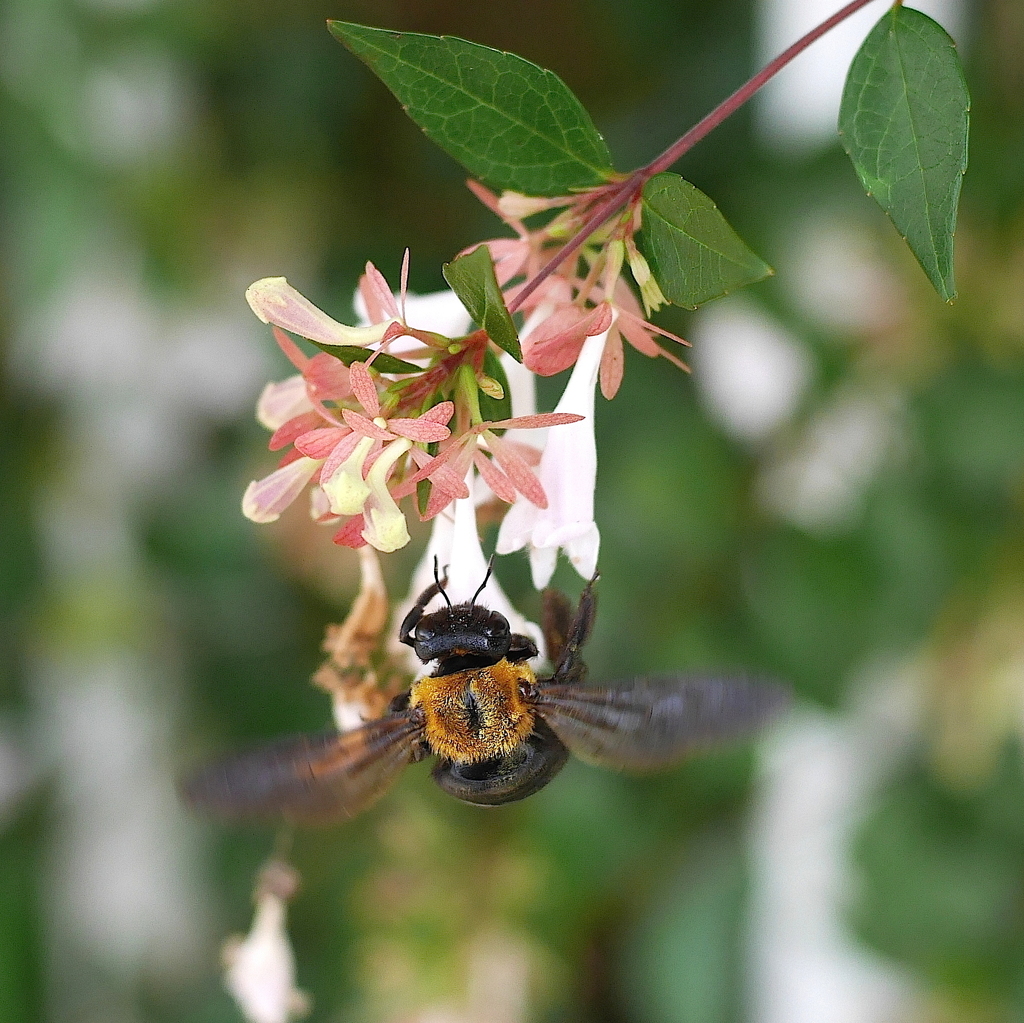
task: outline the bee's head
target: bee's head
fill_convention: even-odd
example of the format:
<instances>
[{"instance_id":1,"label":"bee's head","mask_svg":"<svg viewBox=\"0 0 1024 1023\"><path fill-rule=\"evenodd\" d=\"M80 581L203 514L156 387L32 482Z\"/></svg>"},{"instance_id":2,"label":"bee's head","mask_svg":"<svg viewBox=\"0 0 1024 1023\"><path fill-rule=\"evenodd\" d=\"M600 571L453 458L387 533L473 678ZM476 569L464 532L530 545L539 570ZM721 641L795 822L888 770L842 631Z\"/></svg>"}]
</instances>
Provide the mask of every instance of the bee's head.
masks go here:
<instances>
[{"instance_id":1,"label":"bee's head","mask_svg":"<svg viewBox=\"0 0 1024 1023\"><path fill-rule=\"evenodd\" d=\"M468 602L447 607L423 616L416 625L413 634L413 647L417 657L424 662L451 657L467 657L484 659L490 663L496 663L508 654L511 643L511 629L508 621L504 616L481 605Z\"/></svg>"}]
</instances>

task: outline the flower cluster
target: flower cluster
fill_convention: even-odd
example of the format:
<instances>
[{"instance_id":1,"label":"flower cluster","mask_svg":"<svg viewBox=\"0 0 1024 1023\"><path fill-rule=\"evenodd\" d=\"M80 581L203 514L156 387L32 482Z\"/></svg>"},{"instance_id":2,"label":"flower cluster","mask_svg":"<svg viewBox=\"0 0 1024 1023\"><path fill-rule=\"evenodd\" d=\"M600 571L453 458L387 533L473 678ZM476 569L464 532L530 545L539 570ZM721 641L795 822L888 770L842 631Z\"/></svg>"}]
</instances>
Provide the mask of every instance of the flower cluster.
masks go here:
<instances>
[{"instance_id":1,"label":"flower cluster","mask_svg":"<svg viewBox=\"0 0 1024 1023\"><path fill-rule=\"evenodd\" d=\"M624 340L648 357L663 356L685 368L677 357L658 343L658 335L686 343L649 323L622 272L627 264L648 314L665 300L632 238L639 224L636 208L595 232L577 255L537 282L537 275L586 219L596 194L540 200L507 192L499 197L473 182L476 195L512 228L516 237L485 241L504 302L522 315L522 364L498 348L484 329L470 330L469 318L453 292L424 296L407 295L408 256L397 296L371 263L360 281L355 301L364 323L351 328L326 315L280 277L256 281L245 295L255 314L268 325L298 374L267 386L258 402L257 417L272 433L269 449L284 452L277 469L245 490L244 514L255 522L271 522L308 487L311 514L318 522L335 524L335 543L392 552L409 543L408 521L399 503L408 497L422 520L435 519L456 501L497 499L511 506L498 533L498 553L527 548L536 586L547 585L561 548L583 577L595 571L600 536L593 518L596 454L593 423L595 387L610 399L622 383ZM533 375L552 375L573 367L571 377L555 412L537 414ZM525 219L555 207L565 207L541 228L528 228ZM497 402L509 415L487 420L482 395ZM311 341L319 351L308 355L291 335Z\"/></svg>"},{"instance_id":2,"label":"flower cluster","mask_svg":"<svg viewBox=\"0 0 1024 1023\"><path fill-rule=\"evenodd\" d=\"M276 340L299 374L266 387L257 406L258 419L271 431L270 450L287 449L276 471L246 488L242 511L255 522L272 522L310 484L311 512L316 521L339 524L334 541L353 548L368 543L382 552L392 552L410 541L406 519L397 502L426 482L430 493L421 510L422 519L432 519L456 498L468 496L466 472L474 464L498 496L511 503L520 493L540 508L547 505L544 490L529 464L537 449L501 437L494 431L536 429L576 422L580 416L562 414L534 415L489 422L481 418L477 392L483 381L483 358L488 342L482 332L463 338L461 345L444 335L407 324L403 292L401 307L372 263L368 265L359 290L372 322L355 328L340 324L307 301L282 278L267 278L252 285L246 296L257 317L273 325ZM284 331L289 330L325 349L310 357ZM390 350L399 350L414 363L395 359ZM394 371L378 373L375 361Z\"/></svg>"}]
</instances>

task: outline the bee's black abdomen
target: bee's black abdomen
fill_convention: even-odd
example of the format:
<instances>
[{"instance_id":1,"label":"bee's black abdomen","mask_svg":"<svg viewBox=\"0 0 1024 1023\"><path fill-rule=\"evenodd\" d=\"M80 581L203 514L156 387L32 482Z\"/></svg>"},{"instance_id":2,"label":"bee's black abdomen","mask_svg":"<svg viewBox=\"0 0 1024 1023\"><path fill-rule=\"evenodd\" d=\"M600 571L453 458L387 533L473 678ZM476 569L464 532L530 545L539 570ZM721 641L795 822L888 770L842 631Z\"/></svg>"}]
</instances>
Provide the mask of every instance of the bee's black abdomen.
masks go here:
<instances>
[{"instance_id":1,"label":"bee's black abdomen","mask_svg":"<svg viewBox=\"0 0 1024 1023\"><path fill-rule=\"evenodd\" d=\"M499 805L520 800L540 790L561 770L569 756L569 751L545 722L538 718L533 731L521 746L510 754L472 763L462 763L440 758L432 773L433 779L445 792L467 803L484 806Z\"/></svg>"}]
</instances>

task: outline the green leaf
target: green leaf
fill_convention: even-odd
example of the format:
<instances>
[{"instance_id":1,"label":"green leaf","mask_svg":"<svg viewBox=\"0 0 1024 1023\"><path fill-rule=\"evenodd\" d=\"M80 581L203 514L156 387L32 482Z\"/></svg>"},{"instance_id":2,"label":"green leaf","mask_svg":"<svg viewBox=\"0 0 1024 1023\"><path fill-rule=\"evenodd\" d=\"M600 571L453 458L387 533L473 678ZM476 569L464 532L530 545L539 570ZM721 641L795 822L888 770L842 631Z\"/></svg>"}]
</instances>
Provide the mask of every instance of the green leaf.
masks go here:
<instances>
[{"instance_id":1,"label":"green leaf","mask_svg":"<svg viewBox=\"0 0 1024 1023\"><path fill-rule=\"evenodd\" d=\"M642 191L642 228L638 242L665 297L674 304L691 308L769 276L773 270L746 246L725 219L711 199L693 185L676 174L662 173L649 180Z\"/></svg>"},{"instance_id":2,"label":"green leaf","mask_svg":"<svg viewBox=\"0 0 1024 1023\"><path fill-rule=\"evenodd\" d=\"M919 11L899 6L887 12L869 34L850 67L840 108L839 131L845 148L868 195L874 198L906 241L940 296L950 302L956 295L953 277L953 240L961 183L967 164L969 94L953 39L937 24Z\"/></svg>"},{"instance_id":3,"label":"green leaf","mask_svg":"<svg viewBox=\"0 0 1024 1023\"><path fill-rule=\"evenodd\" d=\"M503 397L499 399L493 397L480 390L479 401L481 414L485 422L498 422L512 417L512 412L510 388L506 374L498 357L492 350L488 349L485 354L483 368L485 373L499 383L503 390Z\"/></svg>"},{"instance_id":4,"label":"green leaf","mask_svg":"<svg viewBox=\"0 0 1024 1023\"><path fill-rule=\"evenodd\" d=\"M507 308L495 274L493 261L486 245L480 245L471 252L443 266L442 271L446 280L477 324L487 333L491 340L521 363L522 353L516 328Z\"/></svg>"},{"instance_id":5,"label":"green leaf","mask_svg":"<svg viewBox=\"0 0 1024 1023\"><path fill-rule=\"evenodd\" d=\"M382 80L425 133L476 177L496 189L510 189L537 196L560 196L577 189L604 184L613 172L608 148L581 103L558 76L517 56L453 37L396 32L330 20L328 29Z\"/></svg>"},{"instance_id":6,"label":"green leaf","mask_svg":"<svg viewBox=\"0 0 1024 1023\"><path fill-rule=\"evenodd\" d=\"M362 346L332 345L315 341L309 341L319 349L337 358L347 366L355 362L364 362L376 353ZM399 374L416 373L422 372L422 367L385 353L377 354L371 366L379 372Z\"/></svg>"}]
</instances>

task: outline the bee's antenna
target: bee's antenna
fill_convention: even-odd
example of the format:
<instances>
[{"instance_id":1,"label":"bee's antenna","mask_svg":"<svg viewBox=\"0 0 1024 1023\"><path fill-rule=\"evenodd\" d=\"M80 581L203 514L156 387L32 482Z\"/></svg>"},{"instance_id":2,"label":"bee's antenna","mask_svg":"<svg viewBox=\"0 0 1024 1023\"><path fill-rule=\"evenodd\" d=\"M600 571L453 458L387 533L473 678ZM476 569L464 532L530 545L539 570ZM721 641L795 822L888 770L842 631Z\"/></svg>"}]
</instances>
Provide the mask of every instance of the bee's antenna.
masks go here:
<instances>
[{"instance_id":1,"label":"bee's antenna","mask_svg":"<svg viewBox=\"0 0 1024 1023\"><path fill-rule=\"evenodd\" d=\"M474 594L470 602L471 604L475 604L478 597L487 584L492 573L494 557L494 555L492 555L488 562L487 570L483 581L476 592Z\"/></svg>"},{"instance_id":2,"label":"bee's antenna","mask_svg":"<svg viewBox=\"0 0 1024 1023\"><path fill-rule=\"evenodd\" d=\"M444 582L442 582L440 574L438 557L435 554L434 561L434 577L437 588L437 590L444 599L448 607L452 607L451 601L446 592L444 587L447 580L447 571L446 569Z\"/></svg>"}]
</instances>

